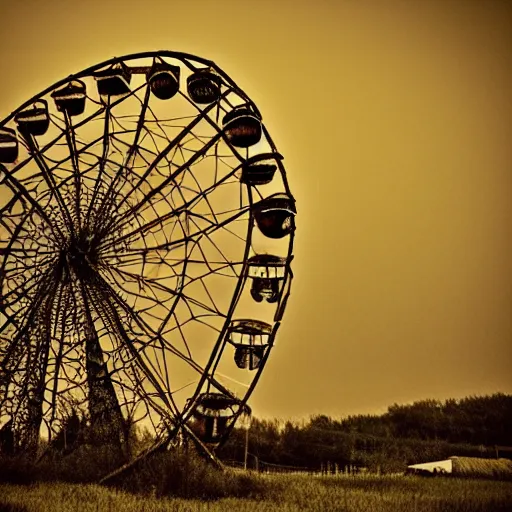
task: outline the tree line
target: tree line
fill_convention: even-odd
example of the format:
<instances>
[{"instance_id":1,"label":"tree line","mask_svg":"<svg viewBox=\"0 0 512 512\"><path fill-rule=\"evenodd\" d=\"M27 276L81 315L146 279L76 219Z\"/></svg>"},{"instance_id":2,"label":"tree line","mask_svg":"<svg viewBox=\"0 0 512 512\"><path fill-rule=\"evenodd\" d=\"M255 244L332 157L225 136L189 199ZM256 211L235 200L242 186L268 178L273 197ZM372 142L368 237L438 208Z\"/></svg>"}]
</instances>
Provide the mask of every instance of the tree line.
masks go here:
<instances>
[{"instance_id":1,"label":"tree line","mask_svg":"<svg viewBox=\"0 0 512 512\"><path fill-rule=\"evenodd\" d=\"M415 402L409 405L392 404L383 415L357 415L338 419L323 415L312 416L307 422L298 423L289 421L252 419L248 437L249 466L254 465L256 460L274 464L301 467L316 470L328 464L342 468L350 466L364 467L371 471L402 471L409 464L443 459L454 455L463 456L496 457L496 446L512 446L512 395L498 393L490 396L472 397L442 401L429 399ZM228 441L217 453L221 458L243 462L245 457L246 433L245 428L236 428Z\"/></svg>"}]
</instances>

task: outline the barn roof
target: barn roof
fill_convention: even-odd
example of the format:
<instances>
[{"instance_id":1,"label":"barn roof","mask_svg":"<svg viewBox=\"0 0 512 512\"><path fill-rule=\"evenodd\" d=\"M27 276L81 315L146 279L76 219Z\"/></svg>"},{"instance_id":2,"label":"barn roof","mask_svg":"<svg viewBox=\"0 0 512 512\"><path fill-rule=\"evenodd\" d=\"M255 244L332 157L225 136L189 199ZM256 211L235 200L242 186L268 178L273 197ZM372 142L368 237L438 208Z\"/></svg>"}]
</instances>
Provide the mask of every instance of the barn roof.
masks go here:
<instances>
[{"instance_id":1,"label":"barn roof","mask_svg":"<svg viewBox=\"0 0 512 512\"><path fill-rule=\"evenodd\" d=\"M502 458L496 459L489 459L473 457L464 457L452 456L445 460L409 465L407 469L423 472L451 473L455 476L483 477L512 480L512 460Z\"/></svg>"},{"instance_id":2,"label":"barn roof","mask_svg":"<svg viewBox=\"0 0 512 512\"><path fill-rule=\"evenodd\" d=\"M459 457L455 456L450 458L453 463L453 473L457 475L472 476L503 477L508 477L512 478L512 461L504 458L494 459L488 459L473 457Z\"/></svg>"}]
</instances>

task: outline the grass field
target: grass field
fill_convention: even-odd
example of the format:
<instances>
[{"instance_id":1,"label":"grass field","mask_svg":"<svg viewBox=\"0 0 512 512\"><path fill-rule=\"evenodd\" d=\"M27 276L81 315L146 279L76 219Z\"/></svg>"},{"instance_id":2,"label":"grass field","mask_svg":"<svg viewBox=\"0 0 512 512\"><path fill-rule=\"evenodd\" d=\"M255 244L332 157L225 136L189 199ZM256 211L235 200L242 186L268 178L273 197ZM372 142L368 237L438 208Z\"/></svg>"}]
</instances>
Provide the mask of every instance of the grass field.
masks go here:
<instances>
[{"instance_id":1,"label":"grass field","mask_svg":"<svg viewBox=\"0 0 512 512\"><path fill-rule=\"evenodd\" d=\"M0 512L104 512L162 512L166 511L187 512L199 511L282 512L302 511L321 512L381 512L512 512L512 482L440 478L375 476L353 477L312 477L304 475L252 475L250 479L255 479L258 498L224 498L208 501L178 498L157 498L150 495L142 496L91 484L39 483L28 485L16 485L0 484ZM227 480L232 477L226 473Z\"/></svg>"}]
</instances>

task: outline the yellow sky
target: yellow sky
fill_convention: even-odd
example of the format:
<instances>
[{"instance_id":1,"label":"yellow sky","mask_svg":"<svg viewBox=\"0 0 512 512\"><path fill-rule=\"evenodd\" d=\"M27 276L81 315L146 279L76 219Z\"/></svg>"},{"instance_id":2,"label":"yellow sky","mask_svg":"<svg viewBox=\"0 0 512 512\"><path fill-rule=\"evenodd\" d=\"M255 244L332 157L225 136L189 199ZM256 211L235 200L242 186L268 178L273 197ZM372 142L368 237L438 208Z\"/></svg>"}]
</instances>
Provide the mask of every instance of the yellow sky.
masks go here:
<instances>
[{"instance_id":1,"label":"yellow sky","mask_svg":"<svg viewBox=\"0 0 512 512\"><path fill-rule=\"evenodd\" d=\"M383 411L388 404L430 397L443 398L502 391L512 393L512 150L512 10L507 1L285 1L233 2L108 1L54 2L0 0L0 70L0 119L56 80L106 59L140 51L163 49L182 51L213 60L243 88L259 108L284 161L298 208L293 290L273 354L250 402L257 416L302 417L314 413L342 415Z\"/></svg>"}]
</instances>

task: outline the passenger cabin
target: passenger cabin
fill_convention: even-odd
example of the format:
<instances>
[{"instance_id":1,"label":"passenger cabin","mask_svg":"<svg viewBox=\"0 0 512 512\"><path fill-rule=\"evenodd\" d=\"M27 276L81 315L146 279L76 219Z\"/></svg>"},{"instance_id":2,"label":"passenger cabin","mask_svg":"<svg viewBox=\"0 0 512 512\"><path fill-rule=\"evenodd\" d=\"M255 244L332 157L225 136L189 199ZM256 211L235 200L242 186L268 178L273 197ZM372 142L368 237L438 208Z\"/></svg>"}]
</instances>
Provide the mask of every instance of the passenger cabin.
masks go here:
<instances>
[{"instance_id":1,"label":"passenger cabin","mask_svg":"<svg viewBox=\"0 0 512 512\"><path fill-rule=\"evenodd\" d=\"M71 80L68 84L61 88L54 91L51 95L54 100L56 107L59 112L64 112L71 116L81 115L85 111L86 93L86 87L85 83L79 80Z\"/></svg>"},{"instance_id":2,"label":"passenger cabin","mask_svg":"<svg viewBox=\"0 0 512 512\"><path fill-rule=\"evenodd\" d=\"M33 136L40 136L45 134L48 129L50 118L49 120L48 103L44 100L39 100L31 107L25 109L17 113L14 118L15 121L21 134L29 134Z\"/></svg>"},{"instance_id":3,"label":"passenger cabin","mask_svg":"<svg viewBox=\"0 0 512 512\"><path fill-rule=\"evenodd\" d=\"M262 302L264 298L268 303L274 303L278 301L280 293L281 284L284 279L286 271L287 259L281 257L268 254L261 254L251 257L248 261L248 277L252 279L251 292L252 298L257 302Z\"/></svg>"},{"instance_id":4,"label":"passenger cabin","mask_svg":"<svg viewBox=\"0 0 512 512\"><path fill-rule=\"evenodd\" d=\"M261 117L246 106L236 107L225 115L222 121L225 135L230 143L235 147L246 148L252 146L260 141L262 134Z\"/></svg>"},{"instance_id":5,"label":"passenger cabin","mask_svg":"<svg viewBox=\"0 0 512 512\"><path fill-rule=\"evenodd\" d=\"M275 153L268 153L264 154L256 155L250 158L243 164L242 169L241 182L250 185L263 185L271 182L277 169L276 161L283 159L282 155Z\"/></svg>"},{"instance_id":6,"label":"passenger cabin","mask_svg":"<svg viewBox=\"0 0 512 512\"><path fill-rule=\"evenodd\" d=\"M203 443L210 445L217 445L221 440L227 429L239 411L240 405L239 401L229 396L222 393L212 392L214 393L203 393L197 397L196 402L192 416L194 420L190 426L193 431Z\"/></svg>"},{"instance_id":7,"label":"passenger cabin","mask_svg":"<svg viewBox=\"0 0 512 512\"><path fill-rule=\"evenodd\" d=\"M209 104L218 100L221 93L221 78L213 69L208 67L209 68L198 69L187 78L187 89L190 97L196 104Z\"/></svg>"},{"instance_id":8,"label":"passenger cabin","mask_svg":"<svg viewBox=\"0 0 512 512\"><path fill-rule=\"evenodd\" d=\"M0 163L14 163L18 157L19 145L17 135L15 130L10 128L5 127L0 129Z\"/></svg>"},{"instance_id":9,"label":"passenger cabin","mask_svg":"<svg viewBox=\"0 0 512 512\"><path fill-rule=\"evenodd\" d=\"M176 95L180 87L180 66L174 66L163 61L160 62L154 62L154 63L147 75L147 80L153 94L159 99L166 100L171 98Z\"/></svg>"},{"instance_id":10,"label":"passenger cabin","mask_svg":"<svg viewBox=\"0 0 512 512\"><path fill-rule=\"evenodd\" d=\"M105 69L94 73L94 77L97 83L98 93L102 96L121 96L130 93L131 70L123 63L121 62L112 65Z\"/></svg>"},{"instance_id":11,"label":"passenger cabin","mask_svg":"<svg viewBox=\"0 0 512 512\"><path fill-rule=\"evenodd\" d=\"M264 199L253 205L254 216L258 227L263 234L269 238L276 239L282 238L291 233L294 228L294 217L296 214L295 202L293 198L284 193L278 193Z\"/></svg>"},{"instance_id":12,"label":"passenger cabin","mask_svg":"<svg viewBox=\"0 0 512 512\"><path fill-rule=\"evenodd\" d=\"M262 321L245 319L233 320L228 328L226 336L226 340L235 347L235 354L234 358L235 362L239 368L253 370L259 368L267 346L268 347L270 335L272 334L272 326Z\"/></svg>"}]
</instances>

